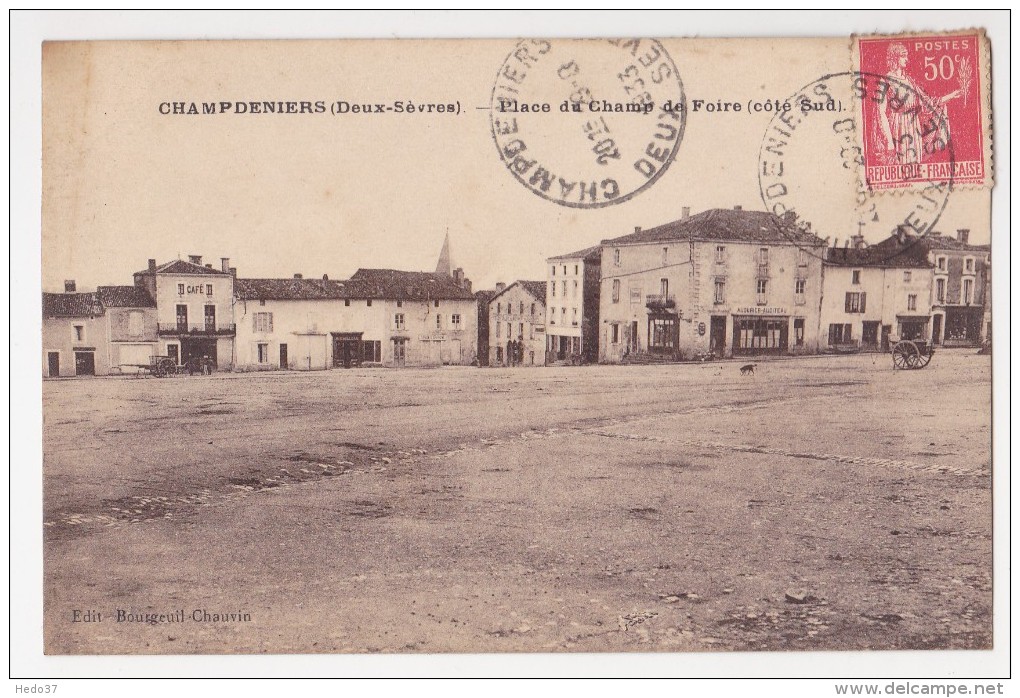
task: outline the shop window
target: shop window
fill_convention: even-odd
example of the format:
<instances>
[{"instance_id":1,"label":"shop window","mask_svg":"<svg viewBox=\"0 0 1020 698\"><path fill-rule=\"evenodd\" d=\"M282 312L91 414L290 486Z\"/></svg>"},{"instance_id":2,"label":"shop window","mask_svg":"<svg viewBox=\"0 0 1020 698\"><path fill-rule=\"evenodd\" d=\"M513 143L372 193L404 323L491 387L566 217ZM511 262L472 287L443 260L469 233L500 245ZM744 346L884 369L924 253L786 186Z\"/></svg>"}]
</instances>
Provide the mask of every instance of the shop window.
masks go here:
<instances>
[{"instance_id":1,"label":"shop window","mask_svg":"<svg viewBox=\"0 0 1020 698\"><path fill-rule=\"evenodd\" d=\"M848 323L834 323L829 325L829 334L828 341L829 345L847 344L852 342L852 325Z\"/></svg>"},{"instance_id":2,"label":"shop window","mask_svg":"<svg viewBox=\"0 0 1020 698\"><path fill-rule=\"evenodd\" d=\"M365 340L362 347L362 358L363 362L373 362L377 363L381 361L381 341Z\"/></svg>"}]
</instances>

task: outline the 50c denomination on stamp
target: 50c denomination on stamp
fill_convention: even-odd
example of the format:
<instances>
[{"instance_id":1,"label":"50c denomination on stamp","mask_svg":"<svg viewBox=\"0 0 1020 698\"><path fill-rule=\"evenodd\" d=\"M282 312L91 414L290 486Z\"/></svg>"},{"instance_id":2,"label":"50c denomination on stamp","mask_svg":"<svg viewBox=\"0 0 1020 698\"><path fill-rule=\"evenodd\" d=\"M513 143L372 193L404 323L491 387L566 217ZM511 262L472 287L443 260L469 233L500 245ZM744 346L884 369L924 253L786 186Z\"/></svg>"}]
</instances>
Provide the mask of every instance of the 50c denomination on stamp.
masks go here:
<instances>
[{"instance_id":1,"label":"50c denomination on stamp","mask_svg":"<svg viewBox=\"0 0 1020 698\"><path fill-rule=\"evenodd\" d=\"M674 160L683 138L686 115L684 91L676 66L660 42L651 39L550 41L530 39L520 41L501 66L491 95L491 132L505 166L518 181L536 195L567 207L598 208L625 202L658 181Z\"/></svg>"}]
</instances>

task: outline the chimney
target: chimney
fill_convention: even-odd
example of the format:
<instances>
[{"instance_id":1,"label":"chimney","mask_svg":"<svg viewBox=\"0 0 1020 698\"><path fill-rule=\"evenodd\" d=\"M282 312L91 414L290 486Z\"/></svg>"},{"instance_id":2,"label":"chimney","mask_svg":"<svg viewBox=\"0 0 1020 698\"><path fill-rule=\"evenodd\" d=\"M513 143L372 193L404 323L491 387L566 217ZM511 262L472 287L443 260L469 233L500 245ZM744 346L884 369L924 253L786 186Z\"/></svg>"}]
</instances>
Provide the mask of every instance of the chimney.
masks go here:
<instances>
[{"instance_id":1,"label":"chimney","mask_svg":"<svg viewBox=\"0 0 1020 698\"><path fill-rule=\"evenodd\" d=\"M228 273L229 271L229 258L223 257L221 260L221 271Z\"/></svg>"},{"instance_id":2,"label":"chimney","mask_svg":"<svg viewBox=\"0 0 1020 698\"><path fill-rule=\"evenodd\" d=\"M862 249L864 246L864 236L861 234L856 234L851 237L852 245L853 249Z\"/></svg>"},{"instance_id":3,"label":"chimney","mask_svg":"<svg viewBox=\"0 0 1020 698\"><path fill-rule=\"evenodd\" d=\"M900 244L904 244L906 240L906 230L904 225L898 225L896 231L897 240Z\"/></svg>"},{"instance_id":4,"label":"chimney","mask_svg":"<svg viewBox=\"0 0 1020 698\"><path fill-rule=\"evenodd\" d=\"M498 293L500 293L506 289L506 284L503 282L497 282L495 286L497 294Z\"/></svg>"},{"instance_id":5,"label":"chimney","mask_svg":"<svg viewBox=\"0 0 1020 698\"><path fill-rule=\"evenodd\" d=\"M202 265L202 255L189 255L189 262L198 265Z\"/></svg>"},{"instance_id":6,"label":"chimney","mask_svg":"<svg viewBox=\"0 0 1020 698\"><path fill-rule=\"evenodd\" d=\"M156 270L156 261L154 258L150 258L149 260L148 258L148 271L153 274Z\"/></svg>"},{"instance_id":7,"label":"chimney","mask_svg":"<svg viewBox=\"0 0 1020 698\"><path fill-rule=\"evenodd\" d=\"M634 232L637 233L641 232L642 229L641 226L635 226L634 228Z\"/></svg>"},{"instance_id":8,"label":"chimney","mask_svg":"<svg viewBox=\"0 0 1020 698\"><path fill-rule=\"evenodd\" d=\"M455 283L458 287L463 287L464 275L463 268L457 268L453 270L453 276Z\"/></svg>"},{"instance_id":9,"label":"chimney","mask_svg":"<svg viewBox=\"0 0 1020 698\"><path fill-rule=\"evenodd\" d=\"M229 272L232 276L236 278L237 274L237 268L235 267L229 267Z\"/></svg>"},{"instance_id":10,"label":"chimney","mask_svg":"<svg viewBox=\"0 0 1020 698\"><path fill-rule=\"evenodd\" d=\"M965 244L969 244L969 229L957 229L957 238L960 243Z\"/></svg>"},{"instance_id":11,"label":"chimney","mask_svg":"<svg viewBox=\"0 0 1020 698\"><path fill-rule=\"evenodd\" d=\"M74 279L70 280L64 280L64 289L65 293L76 293L76 283Z\"/></svg>"},{"instance_id":12,"label":"chimney","mask_svg":"<svg viewBox=\"0 0 1020 698\"><path fill-rule=\"evenodd\" d=\"M742 206L740 205L735 205L733 208L734 211L742 211Z\"/></svg>"},{"instance_id":13,"label":"chimney","mask_svg":"<svg viewBox=\"0 0 1020 698\"><path fill-rule=\"evenodd\" d=\"M844 249L849 249L851 241L850 239L845 240Z\"/></svg>"},{"instance_id":14,"label":"chimney","mask_svg":"<svg viewBox=\"0 0 1020 698\"><path fill-rule=\"evenodd\" d=\"M303 277L304 276L300 273L295 273L293 276L294 279L302 279Z\"/></svg>"},{"instance_id":15,"label":"chimney","mask_svg":"<svg viewBox=\"0 0 1020 698\"><path fill-rule=\"evenodd\" d=\"M837 237L833 239L832 247L835 248L839 247L838 246L838 237Z\"/></svg>"},{"instance_id":16,"label":"chimney","mask_svg":"<svg viewBox=\"0 0 1020 698\"><path fill-rule=\"evenodd\" d=\"M472 291L472 282L468 279L464 278L464 289L469 293L473 292Z\"/></svg>"},{"instance_id":17,"label":"chimney","mask_svg":"<svg viewBox=\"0 0 1020 698\"><path fill-rule=\"evenodd\" d=\"M329 279L328 274L323 274L322 279L324 281L328 281Z\"/></svg>"},{"instance_id":18,"label":"chimney","mask_svg":"<svg viewBox=\"0 0 1020 698\"><path fill-rule=\"evenodd\" d=\"M690 208L689 206L685 206L683 207L682 208L682 212L681 221L690 217Z\"/></svg>"}]
</instances>

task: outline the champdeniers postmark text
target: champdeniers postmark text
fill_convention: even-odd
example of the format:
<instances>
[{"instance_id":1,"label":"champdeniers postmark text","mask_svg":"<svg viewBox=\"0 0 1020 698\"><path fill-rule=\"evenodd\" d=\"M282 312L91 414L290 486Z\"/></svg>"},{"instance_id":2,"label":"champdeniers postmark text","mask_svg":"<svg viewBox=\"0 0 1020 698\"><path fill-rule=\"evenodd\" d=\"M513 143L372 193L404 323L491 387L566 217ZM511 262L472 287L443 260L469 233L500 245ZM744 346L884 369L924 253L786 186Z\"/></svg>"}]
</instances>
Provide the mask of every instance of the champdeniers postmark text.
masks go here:
<instances>
[{"instance_id":1,"label":"champdeniers postmark text","mask_svg":"<svg viewBox=\"0 0 1020 698\"><path fill-rule=\"evenodd\" d=\"M658 180L675 158L684 134L686 110L682 84L675 64L659 42L647 39L566 41L522 40L510 53L498 73L490 105L492 135L504 164L517 180L536 195L562 205L579 208L599 208L626 201Z\"/></svg>"}]
</instances>

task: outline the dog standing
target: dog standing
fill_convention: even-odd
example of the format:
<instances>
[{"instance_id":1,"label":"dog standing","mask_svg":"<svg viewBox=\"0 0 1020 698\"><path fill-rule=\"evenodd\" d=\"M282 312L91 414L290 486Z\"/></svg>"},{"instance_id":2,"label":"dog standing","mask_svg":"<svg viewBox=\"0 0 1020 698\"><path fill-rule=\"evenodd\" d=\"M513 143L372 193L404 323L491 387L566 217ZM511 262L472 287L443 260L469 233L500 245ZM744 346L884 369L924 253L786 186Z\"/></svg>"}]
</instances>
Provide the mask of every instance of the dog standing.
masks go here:
<instances>
[{"instance_id":1,"label":"dog standing","mask_svg":"<svg viewBox=\"0 0 1020 698\"><path fill-rule=\"evenodd\" d=\"M756 364L752 363L743 366L739 369L742 376L750 375L754 375L755 371Z\"/></svg>"}]
</instances>

